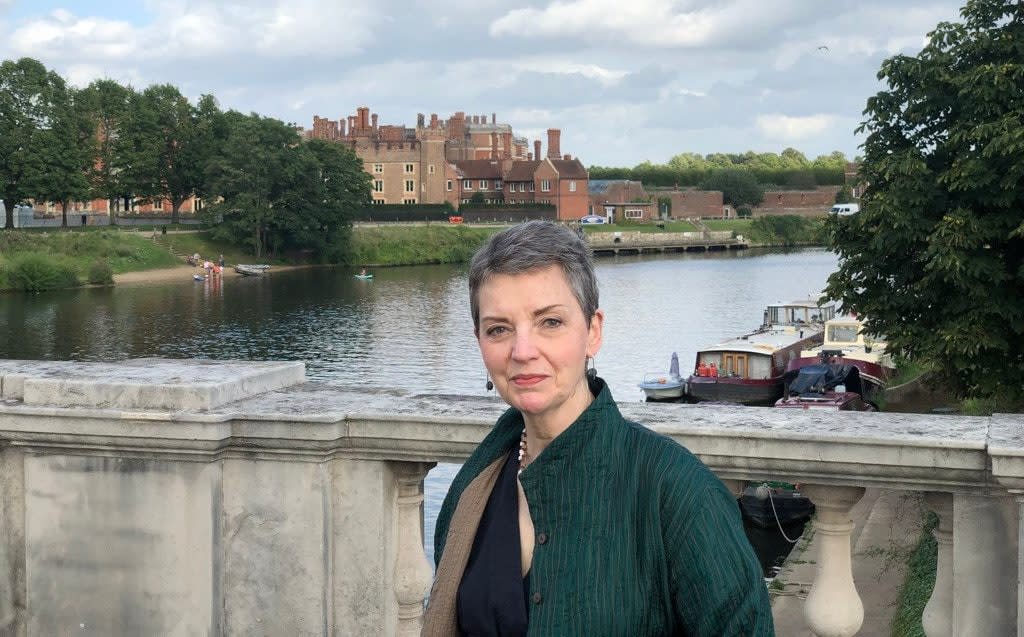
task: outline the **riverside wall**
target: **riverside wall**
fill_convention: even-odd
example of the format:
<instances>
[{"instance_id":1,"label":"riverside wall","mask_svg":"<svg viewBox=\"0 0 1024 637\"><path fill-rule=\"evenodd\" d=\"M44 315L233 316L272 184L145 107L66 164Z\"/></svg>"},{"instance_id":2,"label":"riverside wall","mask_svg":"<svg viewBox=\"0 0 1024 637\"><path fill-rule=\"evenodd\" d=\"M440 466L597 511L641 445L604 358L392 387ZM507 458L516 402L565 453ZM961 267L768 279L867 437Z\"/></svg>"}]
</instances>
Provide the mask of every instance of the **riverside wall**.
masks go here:
<instances>
[{"instance_id":1,"label":"riverside wall","mask_svg":"<svg viewBox=\"0 0 1024 637\"><path fill-rule=\"evenodd\" d=\"M406 393L400 388L359 388L305 381L302 363L141 359L114 363L0 361L0 635L417 635L432 572L423 550L423 477L437 461L462 461L486 434L505 406L495 398ZM928 620L956 635L1017 635L1020 511L1024 476L1024 418L829 412L623 403L624 415L684 444L735 490L745 481L773 477L803 483L819 507L816 532L829 534L803 615L814 635L856 635L864 613L856 588L872 582L854 581L849 564L849 512L868 486L925 493L941 517L940 566Z\"/></svg>"}]
</instances>

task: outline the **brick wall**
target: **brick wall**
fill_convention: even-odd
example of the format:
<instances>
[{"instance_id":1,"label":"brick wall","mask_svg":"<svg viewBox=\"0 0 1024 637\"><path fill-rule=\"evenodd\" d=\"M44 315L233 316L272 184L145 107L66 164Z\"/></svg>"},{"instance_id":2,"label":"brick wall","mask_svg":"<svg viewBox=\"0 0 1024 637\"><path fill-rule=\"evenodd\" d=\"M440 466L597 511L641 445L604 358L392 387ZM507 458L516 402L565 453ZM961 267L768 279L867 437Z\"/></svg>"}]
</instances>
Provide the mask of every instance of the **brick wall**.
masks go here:
<instances>
[{"instance_id":1,"label":"brick wall","mask_svg":"<svg viewBox=\"0 0 1024 637\"><path fill-rule=\"evenodd\" d=\"M762 215L796 214L812 216L816 214L823 215L834 205L835 197L840 188L839 186L822 186L815 190L805 191L766 191L762 203L753 209L753 214L757 216Z\"/></svg>"},{"instance_id":2,"label":"brick wall","mask_svg":"<svg viewBox=\"0 0 1024 637\"><path fill-rule=\"evenodd\" d=\"M655 202L660 197L669 197L671 204L670 216L674 218L702 218L707 217L718 218L723 216L723 193L719 191L709 191L693 189L679 190L654 191Z\"/></svg>"}]
</instances>

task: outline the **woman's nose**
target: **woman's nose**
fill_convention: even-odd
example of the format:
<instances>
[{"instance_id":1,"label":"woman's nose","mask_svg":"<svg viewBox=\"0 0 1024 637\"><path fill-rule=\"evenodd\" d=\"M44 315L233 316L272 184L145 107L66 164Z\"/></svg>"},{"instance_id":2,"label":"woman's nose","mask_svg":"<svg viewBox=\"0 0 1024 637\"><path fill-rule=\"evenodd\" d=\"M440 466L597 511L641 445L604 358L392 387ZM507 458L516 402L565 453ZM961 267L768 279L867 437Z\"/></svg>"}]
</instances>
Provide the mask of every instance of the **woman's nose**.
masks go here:
<instances>
[{"instance_id":1,"label":"woman's nose","mask_svg":"<svg viewBox=\"0 0 1024 637\"><path fill-rule=\"evenodd\" d=\"M536 356L537 350L534 343L533 334L528 330L517 330L511 354L513 359L518 360L527 360Z\"/></svg>"}]
</instances>

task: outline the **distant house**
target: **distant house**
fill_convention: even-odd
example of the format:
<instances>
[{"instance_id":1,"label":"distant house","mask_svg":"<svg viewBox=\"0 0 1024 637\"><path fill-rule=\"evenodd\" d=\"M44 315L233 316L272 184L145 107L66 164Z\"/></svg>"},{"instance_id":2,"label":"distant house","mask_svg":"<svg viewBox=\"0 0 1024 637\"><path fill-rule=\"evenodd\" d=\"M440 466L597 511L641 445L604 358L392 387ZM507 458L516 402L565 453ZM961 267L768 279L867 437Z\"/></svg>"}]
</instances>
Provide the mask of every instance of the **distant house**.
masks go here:
<instances>
[{"instance_id":1,"label":"distant house","mask_svg":"<svg viewBox=\"0 0 1024 637\"><path fill-rule=\"evenodd\" d=\"M629 221L648 221L659 217L656 198L646 192L642 182L630 180L589 180L588 185L588 214L608 217L612 222Z\"/></svg>"}]
</instances>

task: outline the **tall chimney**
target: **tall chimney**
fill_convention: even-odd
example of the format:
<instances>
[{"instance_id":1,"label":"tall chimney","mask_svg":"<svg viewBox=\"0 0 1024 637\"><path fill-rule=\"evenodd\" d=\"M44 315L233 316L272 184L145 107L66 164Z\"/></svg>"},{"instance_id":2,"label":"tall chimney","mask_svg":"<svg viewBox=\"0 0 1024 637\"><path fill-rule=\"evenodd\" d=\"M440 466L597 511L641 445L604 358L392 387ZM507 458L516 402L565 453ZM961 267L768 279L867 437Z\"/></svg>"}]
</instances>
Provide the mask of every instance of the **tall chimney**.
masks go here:
<instances>
[{"instance_id":1,"label":"tall chimney","mask_svg":"<svg viewBox=\"0 0 1024 637\"><path fill-rule=\"evenodd\" d=\"M369 107L361 107L357 109L359 117L359 125L360 129L365 129L369 127Z\"/></svg>"},{"instance_id":2,"label":"tall chimney","mask_svg":"<svg viewBox=\"0 0 1024 637\"><path fill-rule=\"evenodd\" d=\"M348 118L348 123L349 131L350 135L354 135L356 127L355 124L356 120L356 116L350 115Z\"/></svg>"},{"instance_id":3,"label":"tall chimney","mask_svg":"<svg viewBox=\"0 0 1024 637\"><path fill-rule=\"evenodd\" d=\"M560 129L547 129L548 141L548 157L554 159L559 159L561 155L560 150Z\"/></svg>"},{"instance_id":4,"label":"tall chimney","mask_svg":"<svg viewBox=\"0 0 1024 637\"><path fill-rule=\"evenodd\" d=\"M374 113L373 113L371 117L372 123L372 129L373 129L375 133L378 127L378 114Z\"/></svg>"},{"instance_id":5,"label":"tall chimney","mask_svg":"<svg viewBox=\"0 0 1024 637\"><path fill-rule=\"evenodd\" d=\"M431 114L430 127L431 129L435 129L438 128L439 120L438 121L438 116L435 112Z\"/></svg>"},{"instance_id":6,"label":"tall chimney","mask_svg":"<svg viewBox=\"0 0 1024 637\"><path fill-rule=\"evenodd\" d=\"M339 120L339 134L340 138L346 137L346 119L342 116Z\"/></svg>"},{"instance_id":7,"label":"tall chimney","mask_svg":"<svg viewBox=\"0 0 1024 637\"><path fill-rule=\"evenodd\" d=\"M506 159L512 159L512 136L511 132L503 132L502 135L503 157Z\"/></svg>"},{"instance_id":8,"label":"tall chimney","mask_svg":"<svg viewBox=\"0 0 1024 637\"><path fill-rule=\"evenodd\" d=\"M541 160L541 140L534 140L534 156L537 160Z\"/></svg>"},{"instance_id":9,"label":"tall chimney","mask_svg":"<svg viewBox=\"0 0 1024 637\"><path fill-rule=\"evenodd\" d=\"M527 153L527 161L532 161L533 159L533 153Z\"/></svg>"},{"instance_id":10,"label":"tall chimney","mask_svg":"<svg viewBox=\"0 0 1024 637\"><path fill-rule=\"evenodd\" d=\"M496 113L492 112L491 121L492 125L496 125Z\"/></svg>"},{"instance_id":11,"label":"tall chimney","mask_svg":"<svg viewBox=\"0 0 1024 637\"><path fill-rule=\"evenodd\" d=\"M418 113L417 116L417 128L424 128L425 126L425 115L422 113Z\"/></svg>"}]
</instances>

